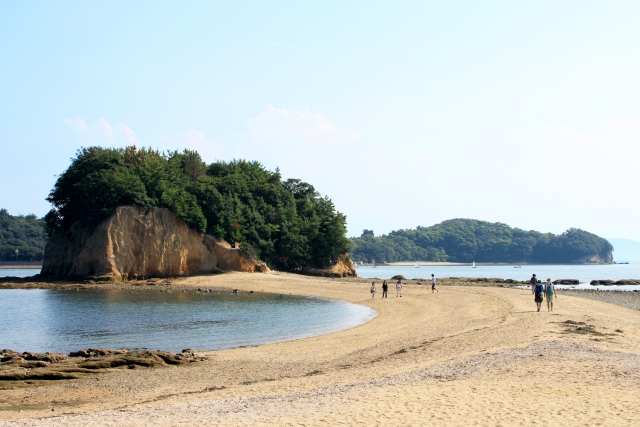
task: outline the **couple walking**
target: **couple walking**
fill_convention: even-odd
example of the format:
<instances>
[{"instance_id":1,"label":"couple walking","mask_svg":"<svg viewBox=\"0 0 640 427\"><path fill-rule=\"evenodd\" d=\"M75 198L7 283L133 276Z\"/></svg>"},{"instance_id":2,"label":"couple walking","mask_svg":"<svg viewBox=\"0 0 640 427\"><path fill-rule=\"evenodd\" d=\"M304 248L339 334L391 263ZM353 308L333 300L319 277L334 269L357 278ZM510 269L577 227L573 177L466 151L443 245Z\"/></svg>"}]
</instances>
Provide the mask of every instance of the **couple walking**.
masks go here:
<instances>
[{"instance_id":1,"label":"couple walking","mask_svg":"<svg viewBox=\"0 0 640 427\"><path fill-rule=\"evenodd\" d=\"M388 298L388 285L386 280L384 280L382 286L382 292L383 290L382 298ZM396 296L398 297L402 297L402 283L399 279L396 283L396 292L397 290ZM373 299L375 298L376 289L375 282L372 282L370 291Z\"/></svg>"},{"instance_id":2,"label":"couple walking","mask_svg":"<svg viewBox=\"0 0 640 427\"><path fill-rule=\"evenodd\" d=\"M556 295L555 287L550 278L548 278L545 284L539 283L537 279L535 274L533 274L531 280L530 280L532 291L537 308L537 312L539 312L541 308L543 301L543 296L546 297L548 311L551 312L553 311L553 305L554 299Z\"/></svg>"}]
</instances>

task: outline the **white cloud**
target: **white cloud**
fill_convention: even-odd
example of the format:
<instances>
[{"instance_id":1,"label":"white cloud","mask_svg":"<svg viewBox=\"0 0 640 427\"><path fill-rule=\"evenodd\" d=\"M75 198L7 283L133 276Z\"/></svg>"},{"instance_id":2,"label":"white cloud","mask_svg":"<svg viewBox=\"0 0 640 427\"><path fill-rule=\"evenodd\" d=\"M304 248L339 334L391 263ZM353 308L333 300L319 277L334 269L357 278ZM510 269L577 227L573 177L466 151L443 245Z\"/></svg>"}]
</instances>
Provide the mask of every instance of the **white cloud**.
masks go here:
<instances>
[{"instance_id":1,"label":"white cloud","mask_svg":"<svg viewBox=\"0 0 640 427\"><path fill-rule=\"evenodd\" d=\"M114 132L114 128L104 117L100 117L96 120L88 124L82 119L64 119L63 123L78 132L78 136L83 144L113 146L121 146L133 144L139 144L140 142L135 133L130 127L120 123L117 127L118 132Z\"/></svg>"},{"instance_id":2,"label":"white cloud","mask_svg":"<svg viewBox=\"0 0 640 427\"><path fill-rule=\"evenodd\" d=\"M119 124L117 128L121 130L124 132L126 137L129 142L134 143L138 143L140 142L131 128L123 124Z\"/></svg>"},{"instance_id":3,"label":"white cloud","mask_svg":"<svg viewBox=\"0 0 640 427\"><path fill-rule=\"evenodd\" d=\"M105 134L109 139L113 140L114 136L112 128L110 124L102 117L100 117L100 121L103 127Z\"/></svg>"},{"instance_id":4,"label":"white cloud","mask_svg":"<svg viewBox=\"0 0 640 427\"><path fill-rule=\"evenodd\" d=\"M180 150L186 148L197 151L206 162L210 163L222 157L222 151L220 146L212 139L205 136L203 132L195 129L191 129L186 133L171 137L163 135L162 139L169 141L174 147L172 148Z\"/></svg>"},{"instance_id":5,"label":"white cloud","mask_svg":"<svg viewBox=\"0 0 640 427\"><path fill-rule=\"evenodd\" d=\"M72 128L79 130L86 130L87 126L85 122L80 118L76 119L64 119L63 122L66 125Z\"/></svg>"},{"instance_id":6,"label":"white cloud","mask_svg":"<svg viewBox=\"0 0 640 427\"><path fill-rule=\"evenodd\" d=\"M324 143L334 143L358 139L355 133L343 130L323 116L311 113L308 108L302 110L287 110L269 105L266 111L253 118L247 120L251 137L257 142L277 140L281 141L286 140L297 142Z\"/></svg>"}]
</instances>

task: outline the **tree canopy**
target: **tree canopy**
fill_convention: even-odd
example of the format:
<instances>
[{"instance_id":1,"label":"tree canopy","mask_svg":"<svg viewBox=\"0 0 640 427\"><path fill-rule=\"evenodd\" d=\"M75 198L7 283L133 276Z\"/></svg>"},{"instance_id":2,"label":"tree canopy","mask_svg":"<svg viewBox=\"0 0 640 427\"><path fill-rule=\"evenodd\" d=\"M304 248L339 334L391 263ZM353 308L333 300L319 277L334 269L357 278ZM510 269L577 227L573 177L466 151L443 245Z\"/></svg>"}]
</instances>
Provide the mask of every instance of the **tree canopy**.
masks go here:
<instances>
[{"instance_id":1,"label":"tree canopy","mask_svg":"<svg viewBox=\"0 0 640 427\"><path fill-rule=\"evenodd\" d=\"M118 206L131 205L147 208L154 206L168 208L193 229L233 243L238 243L245 252L275 268L293 270L305 267L322 267L343 255L348 250L349 241L346 237L346 216L336 210L330 199L323 197L309 184L296 179L282 180L279 171L268 171L258 162L239 160L206 164L197 152L188 150L165 153L133 146L122 149L92 147L79 149L68 169L60 175L47 199L54 206L45 217L48 232L68 230L74 222L86 226L95 226L114 212Z\"/></svg>"},{"instance_id":2,"label":"tree canopy","mask_svg":"<svg viewBox=\"0 0 640 427\"><path fill-rule=\"evenodd\" d=\"M44 219L38 218L34 214L13 216L5 209L0 209L0 261L38 261L42 260L47 237L44 227L45 224ZM17 258L15 252L16 250L20 251Z\"/></svg>"},{"instance_id":3,"label":"tree canopy","mask_svg":"<svg viewBox=\"0 0 640 427\"><path fill-rule=\"evenodd\" d=\"M389 262L422 260L426 261L475 262L506 262L510 263L527 262L556 263L576 262L580 258L596 255L606 259L614 248L607 240L582 230L573 228L559 235L522 230L500 223L493 223L469 219L452 219L433 226L393 231L387 235L377 236L370 230L364 230L360 237L352 239L351 258L357 261L368 262Z\"/></svg>"}]
</instances>

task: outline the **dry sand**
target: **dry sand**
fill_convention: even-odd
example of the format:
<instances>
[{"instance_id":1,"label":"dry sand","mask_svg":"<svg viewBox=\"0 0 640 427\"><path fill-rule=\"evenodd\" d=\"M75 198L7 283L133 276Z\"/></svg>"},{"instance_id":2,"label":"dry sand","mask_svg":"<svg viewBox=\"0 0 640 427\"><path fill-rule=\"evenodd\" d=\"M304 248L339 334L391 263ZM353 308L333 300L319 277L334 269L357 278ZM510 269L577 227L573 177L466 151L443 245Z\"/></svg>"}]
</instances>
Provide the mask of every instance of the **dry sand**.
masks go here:
<instances>
[{"instance_id":1,"label":"dry sand","mask_svg":"<svg viewBox=\"0 0 640 427\"><path fill-rule=\"evenodd\" d=\"M181 282L180 286L222 286L249 290L324 296L364 304L376 309L380 315L367 324L339 333L260 346L209 352L210 360L185 367L110 372L91 379L62 382L39 388L0 390L0 425L13 426L159 425L163 426L196 425L252 426L377 425L491 426L534 425L640 425L637 391L640 384L640 312L599 301L558 295L555 313L535 312L531 291L493 287L440 287L440 293L432 294L429 286L405 285L404 297L370 300L367 283L311 278L285 274L264 275L235 273L216 276L194 277Z\"/></svg>"}]
</instances>

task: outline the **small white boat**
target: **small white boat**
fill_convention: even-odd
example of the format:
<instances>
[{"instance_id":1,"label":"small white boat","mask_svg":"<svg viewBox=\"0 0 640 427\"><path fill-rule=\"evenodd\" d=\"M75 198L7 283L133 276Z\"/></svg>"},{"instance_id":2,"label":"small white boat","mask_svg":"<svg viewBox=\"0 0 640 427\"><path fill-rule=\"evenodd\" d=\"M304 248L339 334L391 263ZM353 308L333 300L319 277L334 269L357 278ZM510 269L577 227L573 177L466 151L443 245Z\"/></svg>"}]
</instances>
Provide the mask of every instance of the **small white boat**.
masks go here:
<instances>
[{"instance_id":1,"label":"small white boat","mask_svg":"<svg viewBox=\"0 0 640 427\"><path fill-rule=\"evenodd\" d=\"M514 266L514 268L521 268L521 266Z\"/></svg>"},{"instance_id":2,"label":"small white boat","mask_svg":"<svg viewBox=\"0 0 640 427\"><path fill-rule=\"evenodd\" d=\"M475 261L473 261L472 268L476 268Z\"/></svg>"},{"instance_id":3,"label":"small white boat","mask_svg":"<svg viewBox=\"0 0 640 427\"><path fill-rule=\"evenodd\" d=\"M419 268L420 266L418 261L416 261L415 266L415 268Z\"/></svg>"}]
</instances>

